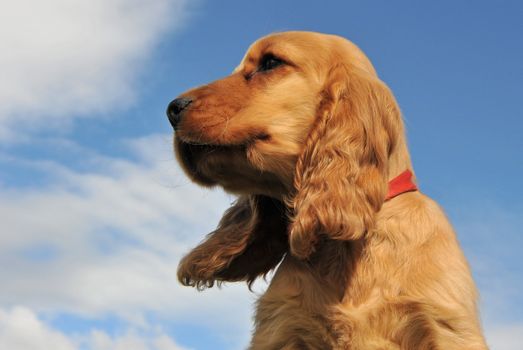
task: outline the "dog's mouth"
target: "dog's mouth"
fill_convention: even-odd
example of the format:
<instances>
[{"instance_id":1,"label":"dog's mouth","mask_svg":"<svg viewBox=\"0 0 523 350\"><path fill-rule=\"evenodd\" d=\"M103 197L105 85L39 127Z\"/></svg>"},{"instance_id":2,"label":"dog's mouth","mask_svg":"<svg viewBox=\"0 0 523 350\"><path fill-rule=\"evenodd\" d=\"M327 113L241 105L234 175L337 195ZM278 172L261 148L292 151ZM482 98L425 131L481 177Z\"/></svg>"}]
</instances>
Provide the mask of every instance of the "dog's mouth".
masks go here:
<instances>
[{"instance_id":1,"label":"dog's mouth","mask_svg":"<svg viewBox=\"0 0 523 350\"><path fill-rule=\"evenodd\" d=\"M211 170L219 171L220 170L218 166L210 166L209 162L214 163L216 159L226 158L233 153L241 151L241 148L237 146L228 146L205 144L198 144L190 143L177 139L176 144L176 152L180 162L190 177L194 180L203 185L211 186L216 185L217 181L211 175Z\"/></svg>"},{"instance_id":2,"label":"dog's mouth","mask_svg":"<svg viewBox=\"0 0 523 350\"><path fill-rule=\"evenodd\" d=\"M209 186L213 186L224 181L230 181L232 177L240 176L249 174L243 174L244 169L252 169L252 165L249 161L248 156L248 151L256 142L267 141L271 138L265 134L260 134L240 144L231 144L227 145L219 144L202 144L184 140L178 136L175 137L175 146L177 157L187 173L194 180L202 185Z\"/></svg>"}]
</instances>

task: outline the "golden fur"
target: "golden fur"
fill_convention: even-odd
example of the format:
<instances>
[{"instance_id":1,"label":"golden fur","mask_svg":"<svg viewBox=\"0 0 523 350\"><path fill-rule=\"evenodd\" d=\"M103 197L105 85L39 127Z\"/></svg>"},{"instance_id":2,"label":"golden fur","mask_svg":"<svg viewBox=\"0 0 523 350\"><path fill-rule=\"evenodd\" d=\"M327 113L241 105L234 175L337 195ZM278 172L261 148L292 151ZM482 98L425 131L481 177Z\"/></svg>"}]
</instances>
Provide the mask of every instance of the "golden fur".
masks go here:
<instances>
[{"instance_id":1,"label":"golden fur","mask_svg":"<svg viewBox=\"0 0 523 350\"><path fill-rule=\"evenodd\" d=\"M218 185L239 196L237 202L226 212L217 229L181 261L178 273L181 283L202 289L224 281L252 281L278 266L266 293L258 300L251 349L486 349L476 310L476 291L468 266L447 218L437 204L420 192L408 192L385 202L388 181L407 169L412 169L399 108L390 90L377 76L372 64L354 44L340 37L309 32L289 32L270 35L255 42L234 72L225 78L182 94L193 100L181 118L175 137L176 155L191 180L203 186ZM269 56L279 60L268 69L262 68Z\"/></svg>"}]
</instances>

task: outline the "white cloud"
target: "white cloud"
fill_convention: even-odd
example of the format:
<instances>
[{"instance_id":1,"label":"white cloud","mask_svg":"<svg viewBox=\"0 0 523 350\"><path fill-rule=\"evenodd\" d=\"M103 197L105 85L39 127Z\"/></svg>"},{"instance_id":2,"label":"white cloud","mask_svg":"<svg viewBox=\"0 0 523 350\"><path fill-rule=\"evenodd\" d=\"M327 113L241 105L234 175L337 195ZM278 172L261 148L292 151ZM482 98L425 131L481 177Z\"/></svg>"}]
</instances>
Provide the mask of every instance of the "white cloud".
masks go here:
<instances>
[{"instance_id":1,"label":"white cloud","mask_svg":"<svg viewBox=\"0 0 523 350\"><path fill-rule=\"evenodd\" d=\"M0 309L0 349L31 350L46 350L50 349L57 350L71 350L75 349L74 344L61 333L51 329L37 319L36 314L25 308L17 307L8 312Z\"/></svg>"},{"instance_id":2,"label":"white cloud","mask_svg":"<svg viewBox=\"0 0 523 350\"><path fill-rule=\"evenodd\" d=\"M78 172L52 161L27 162L29 167L37 167L41 171L48 174L53 180L47 187L30 190L1 188L0 213L4 225L17 235L0 235L0 242L3 249L43 239L60 246L65 245L67 249L78 239L83 244L85 239L92 238L91 234L109 229L123 232L126 237L159 249L170 249L169 242L179 244L181 238L190 239L187 225L200 225L202 217L218 217L228 199L218 191L206 191L189 184L185 177L178 169L174 161L168 136L157 136L130 142L131 147L143 157L136 162L118 158L108 158L93 154L84 162L95 164L97 169L90 172ZM25 165L23 160L10 160ZM210 205L201 205L207 201L211 201Z\"/></svg>"},{"instance_id":3,"label":"white cloud","mask_svg":"<svg viewBox=\"0 0 523 350\"><path fill-rule=\"evenodd\" d=\"M86 348L90 350L130 350L128 349L137 350L183 350L183 348L178 345L168 336L164 334L156 334L152 336L145 337L136 333L131 330L119 337L112 338L104 332L99 330L93 330L89 338L88 337Z\"/></svg>"},{"instance_id":4,"label":"white cloud","mask_svg":"<svg viewBox=\"0 0 523 350\"><path fill-rule=\"evenodd\" d=\"M486 335L489 346L494 350L519 350L523 349L523 324L515 324L511 325L507 325L503 327L496 327L489 331L488 330Z\"/></svg>"},{"instance_id":5,"label":"white cloud","mask_svg":"<svg viewBox=\"0 0 523 350\"><path fill-rule=\"evenodd\" d=\"M0 141L12 140L17 131L34 128L64 126L77 117L91 117L97 113L132 104L136 94L136 79L143 63L163 33L170 29L179 27L186 18L188 0L46 0L19 0L15 1L5 1L0 4L0 79Z\"/></svg>"},{"instance_id":6,"label":"white cloud","mask_svg":"<svg viewBox=\"0 0 523 350\"><path fill-rule=\"evenodd\" d=\"M94 329L88 334L82 336L65 334L58 330L54 329L41 320L33 311L25 307L16 306L10 310L0 310L0 349L25 350L77 350L81 349L94 350L184 350L169 336L158 330L140 334L130 329L124 334L112 337L102 330Z\"/></svg>"},{"instance_id":7,"label":"white cloud","mask_svg":"<svg viewBox=\"0 0 523 350\"><path fill-rule=\"evenodd\" d=\"M225 330L236 337L235 344L245 343L251 326L252 302L254 298L244 285L227 286L224 290L213 289L202 293L179 285L176 280L176 267L182 255L216 225L222 213L229 205L232 198L219 191L203 190L188 182L175 163L172 153L170 136L159 135L126 142L136 157L135 161L91 155L84 161L99 165L88 172L80 172L53 162L30 163L53 178L47 186L29 190L21 188L0 188L0 220L4 234L0 235L0 274L2 278L0 305L10 306L23 304L35 311L49 314L70 313L95 319L111 313L136 326L143 325L143 315L150 312L175 322L196 322L203 327L209 327L219 333ZM41 247L51 247L51 253L42 260L25 253Z\"/></svg>"}]
</instances>

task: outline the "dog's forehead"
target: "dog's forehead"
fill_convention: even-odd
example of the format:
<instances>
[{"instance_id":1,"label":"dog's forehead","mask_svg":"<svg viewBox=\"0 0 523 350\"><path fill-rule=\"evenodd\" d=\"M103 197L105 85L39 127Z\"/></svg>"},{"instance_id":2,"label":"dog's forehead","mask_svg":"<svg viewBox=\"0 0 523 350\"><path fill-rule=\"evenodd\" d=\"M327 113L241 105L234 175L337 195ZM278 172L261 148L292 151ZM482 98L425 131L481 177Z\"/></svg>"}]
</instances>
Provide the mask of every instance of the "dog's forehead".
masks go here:
<instances>
[{"instance_id":1,"label":"dog's forehead","mask_svg":"<svg viewBox=\"0 0 523 350\"><path fill-rule=\"evenodd\" d=\"M255 63L260 57L266 53L270 53L279 56L292 58L294 60L305 54L309 50L321 50L325 51L325 46L326 42L321 40L320 36L324 36L323 34L308 32L281 32L279 33L274 33L261 38L250 45L236 70L238 70L248 63Z\"/></svg>"},{"instance_id":2,"label":"dog's forehead","mask_svg":"<svg viewBox=\"0 0 523 350\"><path fill-rule=\"evenodd\" d=\"M360 48L350 41L340 36L313 32L297 31L289 31L270 34L257 40L249 47L241 61L234 71L238 71L248 64L256 65L257 60L266 53L271 53L277 56L289 59L294 62L301 59L311 64L314 57L323 64L327 61L332 54L340 54L344 56L355 65L373 75L376 75L375 69L370 61Z\"/></svg>"}]
</instances>

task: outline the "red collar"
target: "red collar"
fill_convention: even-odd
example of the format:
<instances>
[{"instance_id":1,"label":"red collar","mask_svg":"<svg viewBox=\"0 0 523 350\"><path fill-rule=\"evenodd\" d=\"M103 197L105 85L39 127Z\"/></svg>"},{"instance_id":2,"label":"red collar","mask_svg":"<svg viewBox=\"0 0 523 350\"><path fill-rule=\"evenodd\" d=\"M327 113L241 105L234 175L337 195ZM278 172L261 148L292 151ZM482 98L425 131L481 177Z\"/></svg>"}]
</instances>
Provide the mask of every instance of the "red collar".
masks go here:
<instances>
[{"instance_id":1,"label":"red collar","mask_svg":"<svg viewBox=\"0 0 523 350\"><path fill-rule=\"evenodd\" d=\"M385 201L389 200L397 196L406 192L417 191L418 189L415 183L412 182L412 175L413 175L411 171L407 169L403 172L393 179L389 181L389 188L388 193L385 199Z\"/></svg>"}]
</instances>

